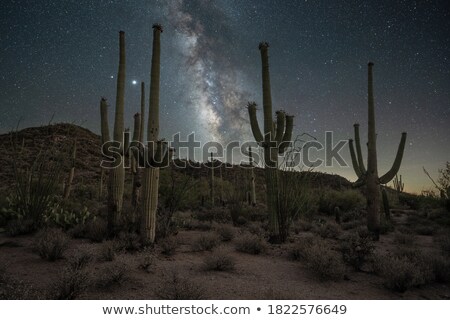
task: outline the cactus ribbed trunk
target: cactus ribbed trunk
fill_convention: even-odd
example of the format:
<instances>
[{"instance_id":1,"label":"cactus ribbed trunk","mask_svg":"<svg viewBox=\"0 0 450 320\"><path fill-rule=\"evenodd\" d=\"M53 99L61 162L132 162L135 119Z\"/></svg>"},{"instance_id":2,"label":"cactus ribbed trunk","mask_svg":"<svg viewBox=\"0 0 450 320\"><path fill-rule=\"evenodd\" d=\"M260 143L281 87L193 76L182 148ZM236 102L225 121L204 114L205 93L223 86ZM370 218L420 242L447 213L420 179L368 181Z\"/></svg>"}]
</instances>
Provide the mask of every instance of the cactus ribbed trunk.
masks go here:
<instances>
[{"instance_id":1,"label":"cactus ribbed trunk","mask_svg":"<svg viewBox=\"0 0 450 320\"><path fill-rule=\"evenodd\" d=\"M132 175L133 173L132 182L132 199L131 199L134 210L131 221L134 223L136 220L136 211L139 205L140 199L140 193L141 181L139 164L136 155L138 155L138 152L129 152L130 156L132 160ZM139 148L140 144L139 138L141 133L141 116L138 112L134 116L134 127L133 140L131 146L133 148Z\"/></svg>"},{"instance_id":2,"label":"cactus ribbed trunk","mask_svg":"<svg viewBox=\"0 0 450 320\"><path fill-rule=\"evenodd\" d=\"M383 206L384 211L386 220L389 221L390 219L390 208L388 196L385 187L380 187L382 188L381 190Z\"/></svg>"},{"instance_id":3,"label":"cactus ribbed trunk","mask_svg":"<svg viewBox=\"0 0 450 320\"><path fill-rule=\"evenodd\" d=\"M123 137L124 129L124 102L125 80L125 69L126 65L125 50L125 33L120 30L119 37L119 64L117 82L115 117L113 138L115 143L119 143L122 153L120 160L120 164L112 169L109 174L108 197L108 224L110 233L113 233L114 231L120 223L121 214L123 202L124 184L124 179L125 175L123 161L123 153L124 141Z\"/></svg>"},{"instance_id":4,"label":"cactus ribbed trunk","mask_svg":"<svg viewBox=\"0 0 450 320\"><path fill-rule=\"evenodd\" d=\"M366 178L367 194L367 215L368 229L377 236L379 235L380 227L380 215L379 211L380 207L380 195L378 178L377 163L376 138L375 123L374 98L373 95L373 74L372 70L373 64L369 62L368 69L368 141L367 145L368 151L368 157Z\"/></svg>"},{"instance_id":5,"label":"cactus ribbed trunk","mask_svg":"<svg viewBox=\"0 0 450 320\"><path fill-rule=\"evenodd\" d=\"M250 169L250 202L252 206L255 206L256 204L256 199L255 180L255 176L253 164L253 159L252 150L250 146L249 151L249 159L251 168Z\"/></svg>"},{"instance_id":6,"label":"cactus ribbed trunk","mask_svg":"<svg viewBox=\"0 0 450 320\"><path fill-rule=\"evenodd\" d=\"M211 167L210 184L210 193L211 205L214 206L214 195L215 197L214 186L215 183L214 178L214 161L213 154L211 151Z\"/></svg>"},{"instance_id":7,"label":"cactus ribbed trunk","mask_svg":"<svg viewBox=\"0 0 450 320\"><path fill-rule=\"evenodd\" d=\"M149 110L147 134L148 149L149 157L153 157L156 149L157 142L159 138L159 101L160 79L160 37L162 29L159 25L153 25L153 43L151 67L151 75L149 99ZM142 197L142 210L141 233L149 243L155 242L156 224L156 218L158 203L159 179L159 168L151 166L144 168L143 178Z\"/></svg>"},{"instance_id":8,"label":"cactus ribbed trunk","mask_svg":"<svg viewBox=\"0 0 450 320\"><path fill-rule=\"evenodd\" d=\"M278 204L278 165L277 161L278 155L278 150L275 148L273 136L274 132L272 116L272 105L270 79L269 67L268 46L266 43L260 44L260 49L262 65L262 81L263 99L264 121L264 142L265 178L266 182L267 204L269 216L269 225L271 236L271 242L279 242L280 240L279 224L277 212Z\"/></svg>"}]
</instances>

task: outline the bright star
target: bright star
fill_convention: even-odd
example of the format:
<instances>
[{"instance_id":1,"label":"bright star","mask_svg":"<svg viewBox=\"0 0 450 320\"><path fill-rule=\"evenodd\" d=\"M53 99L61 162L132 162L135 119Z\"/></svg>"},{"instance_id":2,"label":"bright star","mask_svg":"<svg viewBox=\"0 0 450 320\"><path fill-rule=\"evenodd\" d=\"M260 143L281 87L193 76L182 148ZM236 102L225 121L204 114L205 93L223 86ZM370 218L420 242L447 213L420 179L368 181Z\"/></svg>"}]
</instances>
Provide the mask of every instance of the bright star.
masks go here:
<instances>
[{"instance_id":1,"label":"bright star","mask_svg":"<svg viewBox=\"0 0 450 320\"><path fill-rule=\"evenodd\" d=\"M132 82L133 85L136 85L137 83L136 79L135 81L134 79Z\"/></svg>"}]
</instances>

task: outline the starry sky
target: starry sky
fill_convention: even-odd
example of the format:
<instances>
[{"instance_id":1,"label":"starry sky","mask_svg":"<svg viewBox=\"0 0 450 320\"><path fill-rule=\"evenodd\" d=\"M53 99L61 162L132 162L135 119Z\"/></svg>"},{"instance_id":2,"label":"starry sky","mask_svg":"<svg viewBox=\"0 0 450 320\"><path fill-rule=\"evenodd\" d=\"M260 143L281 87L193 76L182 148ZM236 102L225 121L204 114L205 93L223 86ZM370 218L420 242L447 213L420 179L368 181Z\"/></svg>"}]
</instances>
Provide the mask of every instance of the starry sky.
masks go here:
<instances>
[{"instance_id":1,"label":"starry sky","mask_svg":"<svg viewBox=\"0 0 450 320\"><path fill-rule=\"evenodd\" d=\"M212 140L226 143L234 139L252 140L245 104L253 100L262 106L261 67L258 43L263 40L269 42L273 107L295 115L295 135L307 132L323 142L326 131L333 131L335 140L352 138L354 122L360 122L362 138L367 137L367 61L373 61L380 175L387 171L393 162L402 131L408 131L407 144L401 170L407 191L419 192L432 185L422 171L424 165L434 177L450 158L449 127L450 121L450 14L445 0L398 1L386 0L333 1L325 0L272 1L266 0L154 0L1 0L0 5L0 133L9 132L21 118L20 128L47 124L54 114L53 122L67 122L79 124L99 134L99 98L105 95L114 108L118 57L118 30L126 31L127 68L125 107L126 125L131 127L132 115L139 110L140 82L144 81L148 93L152 32L151 25L156 22L163 24L161 67L161 136L169 137L179 131L182 137L193 132L202 143ZM339 167L335 162L333 166L317 170L340 174L353 181L356 177L351 167ZM346 146L341 153L349 161L349 152Z\"/></svg>"}]
</instances>

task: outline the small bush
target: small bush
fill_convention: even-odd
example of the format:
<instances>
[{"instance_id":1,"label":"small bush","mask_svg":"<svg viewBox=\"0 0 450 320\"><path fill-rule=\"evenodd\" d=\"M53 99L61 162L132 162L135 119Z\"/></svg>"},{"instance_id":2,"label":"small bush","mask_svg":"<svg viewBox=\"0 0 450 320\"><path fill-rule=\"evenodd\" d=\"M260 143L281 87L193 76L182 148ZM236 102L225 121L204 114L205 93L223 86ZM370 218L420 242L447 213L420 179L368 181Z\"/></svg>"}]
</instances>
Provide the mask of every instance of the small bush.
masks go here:
<instances>
[{"instance_id":1,"label":"small bush","mask_svg":"<svg viewBox=\"0 0 450 320\"><path fill-rule=\"evenodd\" d=\"M350 189L346 190L334 190L330 189L322 192L319 199L319 211L329 214L334 214L334 207L338 207L344 212L345 212L363 207L365 203L365 200L362 194L357 190Z\"/></svg>"},{"instance_id":2,"label":"small bush","mask_svg":"<svg viewBox=\"0 0 450 320\"><path fill-rule=\"evenodd\" d=\"M328 280L339 280L343 278L345 273L345 266L342 261L340 256L337 252L333 250L323 241L319 241L312 244L305 251L306 264L309 270L313 272L319 279L323 281Z\"/></svg>"},{"instance_id":3,"label":"small bush","mask_svg":"<svg viewBox=\"0 0 450 320\"><path fill-rule=\"evenodd\" d=\"M93 219L86 223L85 229L86 235L87 238L94 242L101 242L105 239L106 239L108 234L107 223L104 219L96 217L97 218Z\"/></svg>"},{"instance_id":4,"label":"small bush","mask_svg":"<svg viewBox=\"0 0 450 320\"><path fill-rule=\"evenodd\" d=\"M222 241L227 242L233 240L233 239L235 235L234 229L231 226L227 225L221 225L217 230Z\"/></svg>"},{"instance_id":5,"label":"small bush","mask_svg":"<svg viewBox=\"0 0 450 320\"><path fill-rule=\"evenodd\" d=\"M143 270L148 273L152 272L151 271L151 267L155 265L155 257L151 254L145 254L141 259L139 263L139 269Z\"/></svg>"},{"instance_id":6,"label":"small bush","mask_svg":"<svg viewBox=\"0 0 450 320\"><path fill-rule=\"evenodd\" d=\"M193 244L192 245L192 249L195 251L210 251L219 244L219 240L218 236L212 233L206 233L208 234L203 234L195 240Z\"/></svg>"},{"instance_id":7,"label":"small bush","mask_svg":"<svg viewBox=\"0 0 450 320\"><path fill-rule=\"evenodd\" d=\"M234 270L235 266L235 262L233 258L229 255L228 255L223 252L219 251L212 254L206 257L204 261L204 265L206 270L211 271L230 271Z\"/></svg>"},{"instance_id":8,"label":"small bush","mask_svg":"<svg viewBox=\"0 0 450 320\"><path fill-rule=\"evenodd\" d=\"M262 223L251 223L246 226L246 229L252 234L262 238L265 234L265 231L263 227Z\"/></svg>"},{"instance_id":9,"label":"small bush","mask_svg":"<svg viewBox=\"0 0 450 320\"><path fill-rule=\"evenodd\" d=\"M128 269L126 265L122 263L114 263L106 267L101 273L100 277L97 282L97 287L105 289L117 285L121 285L127 278Z\"/></svg>"},{"instance_id":10,"label":"small bush","mask_svg":"<svg viewBox=\"0 0 450 320\"><path fill-rule=\"evenodd\" d=\"M267 246L264 240L256 235L247 234L239 238L236 242L236 250L240 252L257 255L266 252L267 248Z\"/></svg>"},{"instance_id":11,"label":"small bush","mask_svg":"<svg viewBox=\"0 0 450 320\"><path fill-rule=\"evenodd\" d=\"M89 286L90 282L90 278L89 273L82 269L74 269L70 266L64 270L57 280L50 286L48 293L48 298L55 300L69 300L78 298L81 294L85 292Z\"/></svg>"},{"instance_id":12,"label":"small bush","mask_svg":"<svg viewBox=\"0 0 450 320\"><path fill-rule=\"evenodd\" d=\"M369 256L373 253L374 249L374 245L369 234L365 229L362 229L349 236L343 241L342 246L342 250L344 261L346 262L357 270L360 270L363 265Z\"/></svg>"},{"instance_id":13,"label":"small bush","mask_svg":"<svg viewBox=\"0 0 450 320\"><path fill-rule=\"evenodd\" d=\"M404 292L409 289L415 287L428 283L434 279L432 267L429 263L428 258L416 250L407 250L401 249L394 253L395 254L377 256L374 261L374 268L375 272L384 278L384 284L388 289L399 292Z\"/></svg>"},{"instance_id":14,"label":"small bush","mask_svg":"<svg viewBox=\"0 0 450 320\"><path fill-rule=\"evenodd\" d=\"M101 261L114 261L116 256L117 246L116 242L112 241L105 241L101 246L100 248L99 257Z\"/></svg>"},{"instance_id":15,"label":"small bush","mask_svg":"<svg viewBox=\"0 0 450 320\"><path fill-rule=\"evenodd\" d=\"M318 231L317 231L319 235L323 238L332 239L337 239L341 233L341 229L338 224L334 223L327 222L319 227Z\"/></svg>"},{"instance_id":16,"label":"small bush","mask_svg":"<svg viewBox=\"0 0 450 320\"><path fill-rule=\"evenodd\" d=\"M288 257L290 260L297 261L305 260L306 258L306 254L307 250L311 247L315 240L315 238L311 236L309 237L305 237L301 239L299 243L296 243L288 252Z\"/></svg>"},{"instance_id":17,"label":"small bush","mask_svg":"<svg viewBox=\"0 0 450 320\"><path fill-rule=\"evenodd\" d=\"M173 272L172 273L163 277L162 285L158 289L155 293L159 299L168 300L196 300L205 299L204 293L204 289L196 283L185 278L180 277L177 273Z\"/></svg>"},{"instance_id":18,"label":"small bush","mask_svg":"<svg viewBox=\"0 0 450 320\"><path fill-rule=\"evenodd\" d=\"M124 250L128 252L135 252L141 249L142 247L142 242L140 237L138 234L131 232L121 232L116 240L118 250Z\"/></svg>"},{"instance_id":19,"label":"small bush","mask_svg":"<svg viewBox=\"0 0 450 320\"><path fill-rule=\"evenodd\" d=\"M93 259L93 255L88 252L79 252L73 256L69 261L69 265L72 270L81 270L88 266L92 261Z\"/></svg>"},{"instance_id":20,"label":"small bush","mask_svg":"<svg viewBox=\"0 0 450 320\"><path fill-rule=\"evenodd\" d=\"M160 241L161 253L165 255L170 256L174 255L178 246L178 244L177 240L173 237L169 237Z\"/></svg>"},{"instance_id":21,"label":"small bush","mask_svg":"<svg viewBox=\"0 0 450 320\"><path fill-rule=\"evenodd\" d=\"M36 249L39 255L44 259L50 261L54 261L63 257L64 252L67 250L69 243L69 238L62 230L58 229L46 229L38 234L36 245Z\"/></svg>"}]
</instances>

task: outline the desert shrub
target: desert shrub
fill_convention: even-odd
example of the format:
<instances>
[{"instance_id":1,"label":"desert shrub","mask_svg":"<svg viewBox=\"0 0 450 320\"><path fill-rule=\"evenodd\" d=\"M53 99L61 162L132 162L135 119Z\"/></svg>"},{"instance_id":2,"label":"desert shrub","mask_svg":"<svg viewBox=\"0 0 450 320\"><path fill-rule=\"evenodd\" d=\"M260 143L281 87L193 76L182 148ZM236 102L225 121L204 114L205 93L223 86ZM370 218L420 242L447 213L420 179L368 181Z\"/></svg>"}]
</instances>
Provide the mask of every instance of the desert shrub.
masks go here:
<instances>
[{"instance_id":1,"label":"desert shrub","mask_svg":"<svg viewBox=\"0 0 450 320\"><path fill-rule=\"evenodd\" d=\"M108 234L107 223L104 219L98 217L94 217L96 218L92 219L86 223L85 231L86 235L87 238L94 242L101 242L105 239L106 239Z\"/></svg>"},{"instance_id":2,"label":"desert shrub","mask_svg":"<svg viewBox=\"0 0 450 320\"><path fill-rule=\"evenodd\" d=\"M193 230L208 231L212 229L212 225L211 222L207 222L196 220L198 219L194 219L186 222L184 226L187 230Z\"/></svg>"},{"instance_id":3,"label":"desert shrub","mask_svg":"<svg viewBox=\"0 0 450 320\"><path fill-rule=\"evenodd\" d=\"M86 251L80 251L82 252L78 252L73 256L69 259L69 265L72 270L79 270L83 269L89 265L93 260L93 257L91 253Z\"/></svg>"},{"instance_id":4,"label":"desert shrub","mask_svg":"<svg viewBox=\"0 0 450 320\"><path fill-rule=\"evenodd\" d=\"M305 255L306 265L311 272L316 275L319 279L323 281L328 280L339 280L343 278L345 273L345 266L340 255L335 251L328 245L323 241L318 241L313 243L305 249L304 254Z\"/></svg>"},{"instance_id":5,"label":"desert shrub","mask_svg":"<svg viewBox=\"0 0 450 320\"><path fill-rule=\"evenodd\" d=\"M119 250L123 250L129 252L135 252L141 249L142 247L142 240L140 236L136 233L132 232L120 232L116 240L117 249Z\"/></svg>"},{"instance_id":6,"label":"desert shrub","mask_svg":"<svg viewBox=\"0 0 450 320\"><path fill-rule=\"evenodd\" d=\"M313 225L310 221L302 220L297 220L292 224L292 228L295 234L299 234L301 232L307 232L313 229Z\"/></svg>"},{"instance_id":7,"label":"desert shrub","mask_svg":"<svg viewBox=\"0 0 450 320\"><path fill-rule=\"evenodd\" d=\"M260 237L255 235L249 234L245 234L236 241L235 247L237 251L245 253L257 255L266 252L267 248L267 246L264 240Z\"/></svg>"},{"instance_id":8,"label":"desert shrub","mask_svg":"<svg viewBox=\"0 0 450 320\"><path fill-rule=\"evenodd\" d=\"M341 233L342 233L341 229L339 225L335 223L328 222L323 224L319 227L317 231L319 235L323 238L334 239L338 238Z\"/></svg>"},{"instance_id":9,"label":"desert shrub","mask_svg":"<svg viewBox=\"0 0 450 320\"><path fill-rule=\"evenodd\" d=\"M414 231L419 235L433 235L435 231L435 229L433 226L425 225L419 225L414 227Z\"/></svg>"},{"instance_id":10,"label":"desert shrub","mask_svg":"<svg viewBox=\"0 0 450 320\"><path fill-rule=\"evenodd\" d=\"M198 237L194 242L192 245L192 249L195 251L210 251L215 247L217 246L219 242L219 238L216 234L212 233L206 233L208 234L203 234Z\"/></svg>"},{"instance_id":11,"label":"desert shrub","mask_svg":"<svg viewBox=\"0 0 450 320\"><path fill-rule=\"evenodd\" d=\"M242 188L235 187L230 189L228 194L227 196L228 202L227 200L227 205L231 219L231 220L235 226L241 225L244 220L240 219L243 215L244 214L243 205L244 194ZM245 221L246 223L246 218Z\"/></svg>"},{"instance_id":12,"label":"desert shrub","mask_svg":"<svg viewBox=\"0 0 450 320\"><path fill-rule=\"evenodd\" d=\"M250 233L259 237L264 237L265 233L265 231L262 225L262 223L251 223L247 225L246 228L248 231Z\"/></svg>"},{"instance_id":13,"label":"desert shrub","mask_svg":"<svg viewBox=\"0 0 450 320\"><path fill-rule=\"evenodd\" d=\"M172 237L168 237L160 241L161 253L165 255L170 256L174 255L178 246L178 242L177 242L176 238Z\"/></svg>"},{"instance_id":14,"label":"desert shrub","mask_svg":"<svg viewBox=\"0 0 450 320\"><path fill-rule=\"evenodd\" d=\"M101 245L99 253L99 259L102 261L114 261L116 256L117 249L117 245L116 242L112 241L106 241Z\"/></svg>"},{"instance_id":15,"label":"desert shrub","mask_svg":"<svg viewBox=\"0 0 450 320\"><path fill-rule=\"evenodd\" d=\"M219 235L221 240L225 242L233 240L233 239L235 235L234 229L231 226L227 225L222 225L216 229Z\"/></svg>"},{"instance_id":16,"label":"desert shrub","mask_svg":"<svg viewBox=\"0 0 450 320\"><path fill-rule=\"evenodd\" d=\"M347 211L342 214L342 218L341 219L343 223L345 223L353 221L360 219L361 214L359 210L355 209L349 211Z\"/></svg>"},{"instance_id":17,"label":"desert shrub","mask_svg":"<svg viewBox=\"0 0 450 320\"><path fill-rule=\"evenodd\" d=\"M369 256L373 253L374 249L374 245L368 232L364 229L361 229L356 232L346 237L342 243L341 248L344 260L346 262L357 270L360 270L363 265L366 261Z\"/></svg>"},{"instance_id":18,"label":"desert shrub","mask_svg":"<svg viewBox=\"0 0 450 320\"><path fill-rule=\"evenodd\" d=\"M77 298L88 289L91 281L90 275L84 268L79 265L75 266L70 265L66 267L55 282L51 284L47 294L47 299L58 300L69 300Z\"/></svg>"},{"instance_id":19,"label":"desert shrub","mask_svg":"<svg viewBox=\"0 0 450 320\"><path fill-rule=\"evenodd\" d=\"M384 218L384 216L383 214L380 220L380 234L387 234L395 230L395 227L392 220L388 220Z\"/></svg>"},{"instance_id":20,"label":"desert shrub","mask_svg":"<svg viewBox=\"0 0 450 320\"><path fill-rule=\"evenodd\" d=\"M139 264L139 269L143 270L148 273L152 272L151 271L151 266L152 268L155 264L155 259L154 255L147 253L141 257Z\"/></svg>"},{"instance_id":21,"label":"desert shrub","mask_svg":"<svg viewBox=\"0 0 450 320\"><path fill-rule=\"evenodd\" d=\"M407 246L413 245L416 241L417 240L415 235L408 233L404 233L396 232L394 235L394 243L401 245L409 245Z\"/></svg>"},{"instance_id":22,"label":"desert shrub","mask_svg":"<svg viewBox=\"0 0 450 320\"><path fill-rule=\"evenodd\" d=\"M344 230L349 230L357 228L363 224L363 222L359 220L355 220L347 222L341 224L341 228Z\"/></svg>"},{"instance_id":23,"label":"desert shrub","mask_svg":"<svg viewBox=\"0 0 450 320\"><path fill-rule=\"evenodd\" d=\"M127 274L129 270L125 264L120 262L114 262L108 266L103 269L97 282L97 287L105 289L109 288L113 286L120 285L127 279Z\"/></svg>"},{"instance_id":24,"label":"desert shrub","mask_svg":"<svg viewBox=\"0 0 450 320\"><path fill-rule=\"evenodd\" d=\"M404 292L409 289L415 287L428 283L434 279L433 271L432 267L429 263L429 258L416 250L401 249L389 255L378 255L374 260L374 271L384 278L384 283L385 287L391 290L399 292Z\"/></svg>"},{"instance_id":25,"label":"desert shrub","mask_svg":"<svg viewBox=\"0 0 450 320\"><path fill-rule=\"evenodd\" d=\"M50 228L42 231L38 234L36 242L36 249L39 255L44 259L50 261L54 261L63 257L64 252L67 250L69 243L69 238L62 230L58 229Z\"/></svg>"},{"instance_id":26,"label":"desert shrub","mask_svg":"<svg viewBox=\"0 0 450 320\"><path fill-rule=\"evenodd\" d=\"M299 240L300 242L295 243L289 250L288 253L288 258L291 260L296 261L300 261L306 259L306 254L307 250L311 247L315 240L315 238L311 236L307 237L304 237Z\"/></svg>"},{"instance_id":27,"label":"desert shrub","mask_svg":"<svg viewBox=\"0 0 450 320\"><path fill-rule=\"evenodd\" d=\"M204 263L205 270L212 271L230 271L234 270L235 266L235 262L233 258L229 255L225 253L222 251L218 251L213 253L205 258Z\"/></svg>"},{"instance_id":28,"label":"desert shrub","mask_svg":"<svg viewBox=\"0 0 450 320\"><path fill-rule=\"evenodd\" d=\"M180 277L177 273L173 272L163 277L162 284L160 285L155 293L159 299L168 300L196 300L205 299L204 292L203 288L187 278Z\"/></svg>"},{"instance_id":29,"label":"desert shrub","mask_svg":"<svg viewBox=\"0 0 450 320\"><path fill-rule=\"evenodd\" d=\"M44 220L47 225L53 226L67 230L72 228L76 226L83 225L92 217L86 206L78 210L72 210L65 206L61 203L57 203L48 210L44 216Z\"/></svg>"},{"instance_id":30,"label":"desert shrub","mask_svg":"<svg viewBox=\"0 0 450 320\"><path fill-rule=\"evenodd\" d=\"M352 210L356 210L364 207L365 200L362 194L357 190L352 189L344 190L336 190L328 189L322 191L319 197L319 211L328 214L334 214L334 207L338 207L344 212Z\"/></svg>"}]
</instances>

